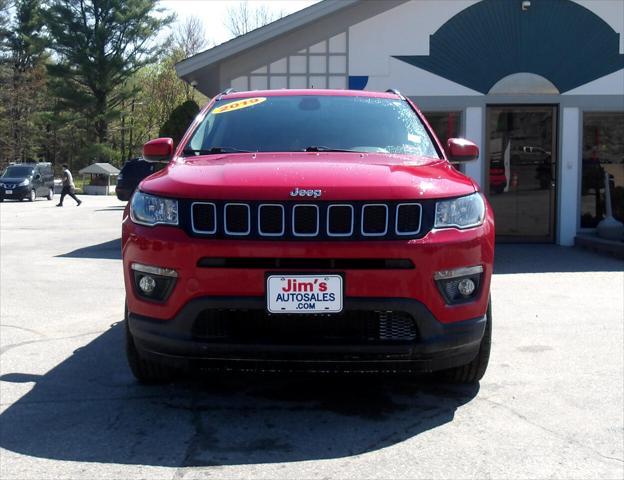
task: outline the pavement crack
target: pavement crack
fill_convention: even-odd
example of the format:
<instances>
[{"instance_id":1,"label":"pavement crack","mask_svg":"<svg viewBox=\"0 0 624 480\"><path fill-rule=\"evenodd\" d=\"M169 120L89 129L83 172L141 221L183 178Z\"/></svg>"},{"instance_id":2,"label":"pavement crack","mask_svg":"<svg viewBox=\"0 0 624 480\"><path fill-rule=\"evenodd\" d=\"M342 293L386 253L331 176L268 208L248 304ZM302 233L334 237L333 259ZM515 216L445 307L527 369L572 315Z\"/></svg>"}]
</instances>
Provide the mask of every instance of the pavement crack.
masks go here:
<instances>
[{"instance_id":1,"label":"pavement crack","mask_svg":"<svg viewBox=\"0 0 624 480\"><path fill-rule=\"evenodd\" d=\"M48 338L39 339L26 341L8 345L0 348L0 356L7 352L15 348L31 344L52 342L54 341L65 340L83 337L84 336L92 335L102 333L99 331L94 331L66 337Z\"/></svg>"},{"instance_id":2,"label":"pavement crack","mask_svg":"<svg viewBox=\"0 0 624 480\"><path fill-rule=\"evenodd\" d=\"M587 445L568 436L563 435L556 431L548 428L538 423L533 421L518 411L506 405L484 397L479 397L478 399L504 409L511 413L525 422L561 440L574 444L595 454L602 458L613 461L624 463L623 459L606 455L603 454L594 448Z\"/></svg>"},{"instance_id":3,"label":"pavement crack","mask_svg":"<svg viewBox=\"0 0 624 480\"><path fill-rule=\"evenodd\" d=\"M47 335L35 330L19 326L6 324L0 324L0 328L11 328L31 333L43 337L47 337Z\"/></svg>"},{"instance_id":4,"label":"pavement crack","mask_svg":"<svg viewBox=\"0 0 624 480\"><path fill-rule=\"evenodd\" d=\"M174 473L172 480L182 480L186 474L187 468L195 466L193 460L199 451L201 441L205 434L202 418L202 409L196 408L198 401L197 394L194 390L191 399L191 422L194 428L194 433L190 439L183 458L179 466Z\"/></svg>"}]
</instances>

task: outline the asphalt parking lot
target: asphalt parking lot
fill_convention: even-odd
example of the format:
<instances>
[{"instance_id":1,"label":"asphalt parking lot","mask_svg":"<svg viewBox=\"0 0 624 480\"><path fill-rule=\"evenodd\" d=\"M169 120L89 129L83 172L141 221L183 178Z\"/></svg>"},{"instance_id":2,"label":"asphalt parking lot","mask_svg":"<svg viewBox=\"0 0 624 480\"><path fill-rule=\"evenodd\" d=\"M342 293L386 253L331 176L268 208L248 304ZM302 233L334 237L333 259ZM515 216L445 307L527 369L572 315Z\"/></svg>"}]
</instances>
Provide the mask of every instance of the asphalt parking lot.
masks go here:
<instances>
[{"instance_id":1,"label":"asphalt parking lot","mask_svg":"<svg viewBox=\"0 0 624 480\"><path fill-rule=\"evenodd\" d=\"M123 285L120 257L120 221L124 204L111 197L86 197L78 209L69 198L62 210L43 198L33 203L4 202L0 206L0 477L4 479L152 478L165 479L275 479L506 478L615 479L624 478L624 262L580 250L549 245L499 246L492 290L494 327L491 366L479 386L468 388L438 383L427 377L417 379L266 377L205 378L159 387L138 386L126 366L122 342Z\"/></svg>"}]
</instances>

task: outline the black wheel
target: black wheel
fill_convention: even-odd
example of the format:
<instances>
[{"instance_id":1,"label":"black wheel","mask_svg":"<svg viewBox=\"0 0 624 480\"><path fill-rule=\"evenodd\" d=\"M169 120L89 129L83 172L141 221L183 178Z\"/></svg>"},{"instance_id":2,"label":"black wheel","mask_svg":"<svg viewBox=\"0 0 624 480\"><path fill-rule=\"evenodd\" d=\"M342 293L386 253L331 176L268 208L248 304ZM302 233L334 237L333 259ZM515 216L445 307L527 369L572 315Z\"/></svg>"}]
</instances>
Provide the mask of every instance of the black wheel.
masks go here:
<instances>
[{"instance_id":1,"label":"black wheel","mask_svg":"<svg viewBox=\"0 0 624 480\"><path fill-rule=\"evenodd\" d=\"M36 192L33 188L33 190L31 190L29 194L28 201L31 202L35 201L36 197Z\"/></svg>"},{"instance_id":2,"label":"black wheel","mask_svg":"<svg viewBox=\"0 0 624 480\"><path fill-rule=\"evenodd\" d=\"M163 363L154 361L143 357L136 347L128 326L128 312L126 306L125 313L125 341L126 353L128 364L134 376L140 383L147 384L160 384L169 382L175 377L177 370Z\"/></svg>"},{"instance_id":3,"label":"black wheel","mask_svg":"<svg viewBox=\"0 0 624 480\"><path fill-rule=\"evenodd\" d=\"M491 348L492 322L491 305L491 301L488 305L486 317L487 321L484 333L477 356L469 363L465 365L444 370L440 372L443 378L448 381L455 383L475 383L482 379L487 369Z\"/></svg>"},{"instance_id":4,"label":"black wheel","mask_svg":"<svg viewBox=\"0 0 624 480\"><path fill-rule=\"evenodd\" d=\"M48 195L46 196L47 200L52 200L54 195L54 190L53 188L49 188Z\"/></svg>"}]
</instances>

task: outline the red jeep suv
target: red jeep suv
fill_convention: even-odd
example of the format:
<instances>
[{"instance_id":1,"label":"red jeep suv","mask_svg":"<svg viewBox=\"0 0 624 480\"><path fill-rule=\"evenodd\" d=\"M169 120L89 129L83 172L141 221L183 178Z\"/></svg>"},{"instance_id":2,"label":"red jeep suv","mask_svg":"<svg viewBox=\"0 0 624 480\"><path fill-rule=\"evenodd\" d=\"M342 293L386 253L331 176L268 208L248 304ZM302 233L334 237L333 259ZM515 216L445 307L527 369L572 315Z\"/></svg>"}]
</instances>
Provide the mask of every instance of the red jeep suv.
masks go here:
<instances>
[{"instance_id":1,"label":"red jeep suv","mask_svg":"<svg viewBox=\"0 0 624 480\"><path fill-rule=\"evenodd\" d=\"M122 243L126 296L126 345L129 364L139 382L167 381L179 371L196 364L215 369L287 371L420 372L442 371L447 379L460 382L478 382L486 370L490 349L492 322L489 295L494 253L494 227L492 211L478 185L450 163L477 159L478 147L464 139L450 139L444 149L418 109L397 91L283 90L222 93L199 114L175 150L171 138L154 139L144 146L144 159L155 161L170 160L167 167L142 181L124 213Z\"/></svg>"}]
</instances>

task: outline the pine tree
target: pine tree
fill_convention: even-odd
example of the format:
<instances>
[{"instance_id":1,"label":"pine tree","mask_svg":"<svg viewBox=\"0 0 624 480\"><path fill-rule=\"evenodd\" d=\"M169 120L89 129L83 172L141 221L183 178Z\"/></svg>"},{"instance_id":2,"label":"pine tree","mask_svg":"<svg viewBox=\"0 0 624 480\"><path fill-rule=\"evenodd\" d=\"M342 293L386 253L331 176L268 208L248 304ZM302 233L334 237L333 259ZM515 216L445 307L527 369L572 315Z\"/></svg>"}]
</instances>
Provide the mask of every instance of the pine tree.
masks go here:
<instances>
[{"instance_id":1,"label":"pine tree","mask_svg":"<svg viewBox=\"0 0 624 480\"><path fill-rule=\"evenodd\" d=\"M15 5L15 16L12 27L7 28L8 23L8 11L0 8L0 16L3 17L4 27L0 29L1 53L2 64L0 74L3 85L0 94L4 120L0 126L0 148L6 156L4 160L23 161L36 159L41 153L36 148L39 144L41 127L39 121L41 106L45 97L45 73L44 66L46 41L42 33L44 27L40 0L16 0Z\"/></svg>"},{"instance_id":2,"label":"pine tree","mask_svg":"<svg viewBox=\"0 0 624 480\"><path fill-rule=\"evenodd\" d=\"M49 66L49 74L60 81L55 83L55 91L63 107L83 112L91 121L92 140L103 145L108 141L108 127L110 122L119 116L119 108L137 92L126 84L128 79L142 67L154 61L159 51L154 39L161 28L172 21L172 16L162 16L156 0L51 0L45 15L52 48L56 54L58 62Z\"/></svg>"}]
</instances>

